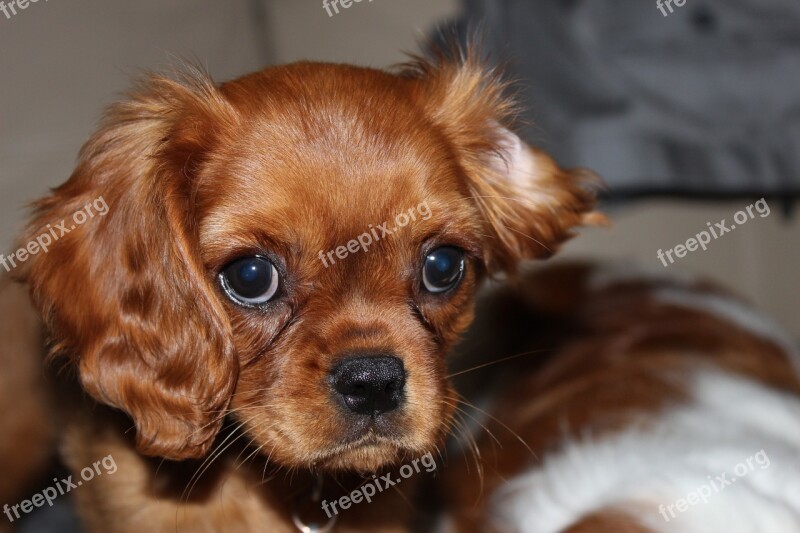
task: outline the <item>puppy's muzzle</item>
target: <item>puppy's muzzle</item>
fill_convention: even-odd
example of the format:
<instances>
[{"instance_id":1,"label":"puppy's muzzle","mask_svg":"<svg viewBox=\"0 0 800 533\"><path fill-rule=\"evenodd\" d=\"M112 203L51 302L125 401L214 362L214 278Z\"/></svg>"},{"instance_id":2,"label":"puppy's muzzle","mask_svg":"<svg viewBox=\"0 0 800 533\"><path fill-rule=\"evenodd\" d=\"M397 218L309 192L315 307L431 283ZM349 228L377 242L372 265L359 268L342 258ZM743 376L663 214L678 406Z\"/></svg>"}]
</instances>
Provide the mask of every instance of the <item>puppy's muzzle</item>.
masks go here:
<instances>
[{"instance_id":1,"label":"puppy's muzzle","mask_svg":"<svg viewBox=\"0 0 800 533\"><path fill-rule=\"evenodd\" d=\"M395 356L364 356L348 357L333 368L331 374L333 388L342 398L348 409L357 414L375 417L381 414L395 410L401 405L404 397L404 389L406 376L403 362Z\"/></svg>"}]
</instances>

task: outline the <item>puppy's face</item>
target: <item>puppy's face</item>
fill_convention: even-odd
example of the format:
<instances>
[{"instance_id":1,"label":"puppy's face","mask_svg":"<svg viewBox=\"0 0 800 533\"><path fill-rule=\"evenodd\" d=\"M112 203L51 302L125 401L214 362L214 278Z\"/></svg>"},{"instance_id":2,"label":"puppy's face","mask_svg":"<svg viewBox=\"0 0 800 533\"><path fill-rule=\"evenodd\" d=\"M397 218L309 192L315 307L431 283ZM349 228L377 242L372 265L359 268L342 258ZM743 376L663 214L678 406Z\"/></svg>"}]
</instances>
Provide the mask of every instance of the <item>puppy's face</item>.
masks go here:
<instances>
[{"instance_id":1,"label":"puppy's face","mask_svg":"<svg viewBox=\"0 0 800 533\"><path fill-rule=\"evenodd\" d=\"M43 202L30 234L100 194L109 203L109 217L80 235L68 234L51 252L30 263L24 273L62 352L73 356L86 389L99 400L126 410L137 422L139 449L148 454L182 458L206 454L225 412L232 412L257 446L283 466L372 470L406 455L422 454L440 444L448 429L455 402L447 380L445 355L472 319L474 290L483 273L511 269L521 259L549 255L575 225L591 221L592 193L582 182L584 176L561 171L549 158L526 147L502 124L509 109L498 84L473 63L459 66L421 63L399 75L354 67L302 64L271 69L216 87L201 78L181 84L158 79L111 112L107 125L88 143L73 178ZM69 294L69 288L88 284L90 289Z\"/></svg>"},{"instance_id":2,"label":"puppy's face","mask_svg":"<svg viewBox=\"0 0 800 533\"><path fill-rule=\"evenodd\" d=\"M452 408L445 372L445 353L472 316L472 296L481 260L481 229L477 207L466 199L459 168L450 148L395 80L366 71L315 66L290 68L276 75L269 73L223 89L239 114L248 116L248 124L229 133L197 179L199 249L209 272L215 275L231 321L241 372L231 406L256 442L283 464L374 468L398 456L398 450L423 454L442 439Z\"/></svg>"}]
</instances>

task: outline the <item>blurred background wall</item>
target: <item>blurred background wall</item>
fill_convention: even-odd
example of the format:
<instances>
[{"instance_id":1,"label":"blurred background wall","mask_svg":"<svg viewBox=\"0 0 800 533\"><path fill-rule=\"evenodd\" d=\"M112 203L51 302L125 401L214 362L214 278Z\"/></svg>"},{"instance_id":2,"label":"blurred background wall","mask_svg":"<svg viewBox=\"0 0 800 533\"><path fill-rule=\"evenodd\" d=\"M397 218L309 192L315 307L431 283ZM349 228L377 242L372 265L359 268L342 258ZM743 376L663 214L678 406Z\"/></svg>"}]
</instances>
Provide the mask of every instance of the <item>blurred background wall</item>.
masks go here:
<instances>
[{"instance_id":1,"label":"blurred background wall","mask_svg":"<svg viewBox=\"0 0 800 533\"><path fill-rule=\"evenodd\" d=\"M23 219L26 203L68 178L79 148L93 129L101 109L129 85L130 78L145 69L165 70L185 57L202 63L216 79L224 80L271 63L308 59L343 62L382 67L403 60L403 51L414 51L419 40L436 25L458 13L458 0L364 0L329 17L320 0L171 0L167 3L155 0L60 0L33 4L10 19L0 15L0 253L13 253L12 240ZM797 280L800 261L800 224L797 217L785 218L780 205L771 205L771 216L755 219L712 243L707 251L696 251L665 269L656 256L658 248L669 249L706 228L706 223L729 219L752 201L696 202L661 200L636 200L610 209L615 225L610 229L592 229L567 245L561 258L607 258L628 267L640 266L657 271L697 273L715 278L754 302L800 338L800 313L793 308L800 300L800 284ZM653 24L665 23L654 6Z\"/></svg>"}]
</instances>

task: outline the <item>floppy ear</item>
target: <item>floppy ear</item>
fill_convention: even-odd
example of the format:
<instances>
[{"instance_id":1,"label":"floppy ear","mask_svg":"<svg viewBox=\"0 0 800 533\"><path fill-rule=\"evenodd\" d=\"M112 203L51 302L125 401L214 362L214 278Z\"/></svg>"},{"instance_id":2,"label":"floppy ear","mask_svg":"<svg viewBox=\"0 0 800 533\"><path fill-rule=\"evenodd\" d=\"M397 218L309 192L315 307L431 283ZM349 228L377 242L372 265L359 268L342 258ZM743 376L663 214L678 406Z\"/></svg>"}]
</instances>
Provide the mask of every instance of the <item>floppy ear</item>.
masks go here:
<instances>
[{"instance_id":1,"label":"floppy ear","mask_svg":"<svg viewBox=\"0 0 800 533\"><path fill-rule=\"evenodd\" d=\"M563 170L548 155L527 145L507 125L515 111L514 102L504 94L506 85L495 72L484 66L471 51L458 64L441 57L432 61L417 58L402 74L419 82L418 96L431 118L454 148L455 156L463 170L467 188L482 215L487 239L485 261L490 271L514 271L521 260L547 257L553 254L562 243L574 235L572 229L580 225L605 223L605 217L594 210L597 190L601 184L600 178L585 169Z\"/></svg>"},{"instance_id":2,"label":"floppy ear","mask_svg":"<svg viewBox=\"0 0 800 533\"><path fill-rule=\"evenodd\" d=\"M110 108L99 131L83 146L77 167L69 180L36 204L35 217L20 242L24 245L48 234L52 243L21 266L21 278L28 283L33 299L46 322L54 343L50 357L63 357L76 366L82 385L96 400L128 412L137 426L137 448L144 454L175 459L195 458L204 455L218 432L239 372L228 320L200 258L193 222L191 182L214 141L214 133L235 122L235 112L207 77L196 74L181 81L152 77L127 100Z\"/></svg>"}]
</instances>

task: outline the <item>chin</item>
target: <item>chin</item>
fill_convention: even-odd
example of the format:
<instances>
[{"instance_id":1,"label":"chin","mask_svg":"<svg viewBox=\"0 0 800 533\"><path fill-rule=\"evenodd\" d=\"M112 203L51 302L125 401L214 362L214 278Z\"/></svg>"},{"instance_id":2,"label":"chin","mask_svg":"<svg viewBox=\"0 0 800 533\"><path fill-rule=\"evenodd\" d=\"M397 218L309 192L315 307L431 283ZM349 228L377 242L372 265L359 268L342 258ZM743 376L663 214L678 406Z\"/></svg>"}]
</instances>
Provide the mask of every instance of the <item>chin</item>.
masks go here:
<instances>
[{"instance_id":1,"label":"chin","mask_svg":"<svg viewBox=\"0 0 800 533\"><path fill-rule=\"evenodd\" d=\"M350 447L327 458L320 463L321 468L328 471L356 471L364 474L375 472L398 463L407 453L393 444L373 441Z\"/></svg>"}]
</instances>

